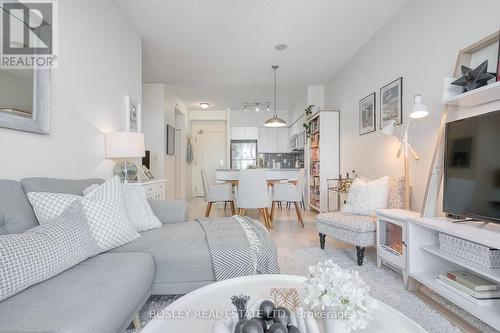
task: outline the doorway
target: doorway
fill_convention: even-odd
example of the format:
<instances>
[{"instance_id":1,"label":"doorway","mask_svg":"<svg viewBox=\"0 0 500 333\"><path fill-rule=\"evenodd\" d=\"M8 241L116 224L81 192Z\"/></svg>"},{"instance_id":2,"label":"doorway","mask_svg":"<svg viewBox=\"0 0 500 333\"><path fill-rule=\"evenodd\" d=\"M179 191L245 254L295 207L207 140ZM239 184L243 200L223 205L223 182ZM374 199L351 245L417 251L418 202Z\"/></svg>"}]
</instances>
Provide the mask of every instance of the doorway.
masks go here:
<instances>
[{"instance_id":1,"label":"doorway","mask_svg":"<svg viewBox=\"0 0 500 333\"><path fill-rule=\"evenodd\" d=\"M227 147L226 126L226 121L192 121L193 153L192 192L194 197L200 196L204 196L201 174L202 169L207 170L207 174L210 183L215 183L215 170L226 166L226 151Z\"/></svg>"},{"instance_id":2,"label":"doorway","mask_svg":"<svg viewBox=\"0 0 500 333\"><path fill-rule=\"evenodd\" d=\"M174 185L175 189L175 199L180 200L184 200L186 197L186 172L188 168L186 162L186 134L185 115L179 110L175 107L175 137L174 141L175 149L174 163L175 173Z\"/></svg>"}]
</instances>

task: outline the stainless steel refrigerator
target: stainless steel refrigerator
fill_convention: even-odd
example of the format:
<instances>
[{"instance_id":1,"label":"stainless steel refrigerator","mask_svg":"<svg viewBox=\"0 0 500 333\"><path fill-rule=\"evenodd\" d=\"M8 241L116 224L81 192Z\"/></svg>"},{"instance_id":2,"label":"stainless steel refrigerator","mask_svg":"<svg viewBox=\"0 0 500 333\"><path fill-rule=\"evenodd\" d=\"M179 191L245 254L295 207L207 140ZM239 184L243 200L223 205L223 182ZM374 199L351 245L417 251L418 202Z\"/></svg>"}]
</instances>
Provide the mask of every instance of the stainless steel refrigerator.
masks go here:
<instances>
[{"instance_id":1,"label":"stainless steel refrigerator","mask_svg":"<svg viewBox=\"0 0 500 333\"><path fill-rule=\"evenodd\" d=\"M231 169L246 169L250 166L256 164L257 154L257 140L231 140Z\"/></svg>"}]
</instances>

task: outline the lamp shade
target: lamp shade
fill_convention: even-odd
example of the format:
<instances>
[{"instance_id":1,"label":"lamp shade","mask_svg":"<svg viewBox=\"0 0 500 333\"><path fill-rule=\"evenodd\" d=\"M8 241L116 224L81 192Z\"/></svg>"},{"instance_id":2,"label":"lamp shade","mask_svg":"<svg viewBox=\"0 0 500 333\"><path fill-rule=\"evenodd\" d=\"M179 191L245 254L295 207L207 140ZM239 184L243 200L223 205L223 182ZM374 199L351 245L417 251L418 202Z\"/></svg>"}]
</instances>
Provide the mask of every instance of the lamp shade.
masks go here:
<instances>
[{"instance_id":1,"label":"lamp shade","mask_svg":"<svg viewBox=\"0 0 500 333\"><path fill-rule=\"evenodd\" d=\"M284 127L286 126L286 122L282 119L277 117L277 115L274 115L272 118L267 120L264 125L266 127Z\"/></svg>"},{"instance_id":2,"label":"lamp shade","mask_svg":"<svg viewBox=\"0 0 500 333\"><path fill-rule=\"evenodd\" d=\"M414 104L412 108L412 110L409 116L414 119L422 118L427 117L429 113L425 104L422 103L422 96L420 95L415 95L414 98Z\"/></svg>"},{"instance_id":3,"label":"lamp shade","mask_svg":"<svg viewBox=\"0 0 500 333\"><path fill-rule=\"evenodd\" d=\"M144 134L136 132L113 132L105 135L106 155L107 158L119 158L140 157L144 157L145 153Z\"/></svg>"}]
</instances>

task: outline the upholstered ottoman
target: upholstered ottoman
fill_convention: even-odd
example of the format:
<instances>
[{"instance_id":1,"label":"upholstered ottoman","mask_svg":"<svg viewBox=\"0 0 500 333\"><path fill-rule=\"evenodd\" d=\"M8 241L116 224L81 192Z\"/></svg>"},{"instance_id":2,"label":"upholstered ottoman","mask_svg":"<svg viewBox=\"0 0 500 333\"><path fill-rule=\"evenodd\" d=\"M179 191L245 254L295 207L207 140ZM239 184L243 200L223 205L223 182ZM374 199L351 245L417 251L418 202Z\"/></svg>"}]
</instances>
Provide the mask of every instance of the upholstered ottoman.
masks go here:
<instances>
[{"instance_id":1,"label":"upholstered ottoman","mask_svg":"<svg viewBox=\"0 0 500 333\"><path fill-rule=\"evenodd\" d=\"M365 247L375 245L376 243L376 218L372 216L351 214L350 213L336 212L321 213L317 217L317 228L320 238L320 248L324 250L325 244L326 234L340 240L352 244L356 245L358 265L361 266L363 262Z\"/></svg>"}]
</instances>

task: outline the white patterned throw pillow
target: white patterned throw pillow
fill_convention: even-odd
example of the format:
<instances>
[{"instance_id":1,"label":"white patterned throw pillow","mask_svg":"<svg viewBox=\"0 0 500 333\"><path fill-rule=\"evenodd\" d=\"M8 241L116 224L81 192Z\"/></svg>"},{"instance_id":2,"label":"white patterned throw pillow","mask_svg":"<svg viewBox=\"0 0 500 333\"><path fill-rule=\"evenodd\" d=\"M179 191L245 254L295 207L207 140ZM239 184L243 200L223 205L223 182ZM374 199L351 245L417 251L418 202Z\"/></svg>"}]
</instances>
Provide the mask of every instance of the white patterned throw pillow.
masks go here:
<instances>
[{"instance_id":1,"label":"white patterned throw pillow","mask_svg":"<svg viewBox=\"0 0 500 333\"><path fill-rule=\"evenodd\" d=\"M141 232L161 227L162 225L158 218L154 214L148 201L144 187L125 183L121 185L126 209L129 222L136 231ZM94 184L84 189L83 194L86 195L98 188L98 184Z\"/></svg>"},{"instance_id":2,"label":"white patterned throw pillow","mask_svg":"<svg viewBox=\"0 0 500 333\"><path fill-rule=\"evenodd\" d=\"M132 185L122 184L124 199L129 221L136 231L144 232L151 229L160 228L162 225L158 218L154 214L150 205L147 199L144 187Z\"/></svg>"},{"instance_id":3,"label":"white patterned throw pillow","mask_svg":"<svg viewBox=\"0 0 500 333\"><path fill-rule=\"evenodd\" d=\"M124 203L120 180L116 175L83 197L69 194L41 192L29 192L27 195L33 207L40 224L50 223L50 217L59 215L68 206L73 202L77 200L81 202L91 230L92 234L98 245L104 252L134 240L140 236L129 223Z\"/></svg>"},{"instance_id":4,"label":"white patterned throw pillow","mask_svg":"<svg viewBox=\"0 0 500 333\"><path fill-rule=\"evenodd\" d=\"M373 181L367 182L358 178L352 184L349 191L346 204L342 206L341 212L363 215L375 215L375 209L383 209L387 207L389 187L389 177L383 177Z\"/></svg>"},{"instance_id":5,"label":"white patterned throw pillow","mask_svg":"<svg viewBox=\"0 0 500 333\"><path fill-rule=\"evenodd\" d=\"M101 252L92 236L81 205L78 201L70 205L60 216L46 224L35 227L21 234L0 235L0 301L14 295L30 286L48 279Z\"/></svg>"}]
</instances>

